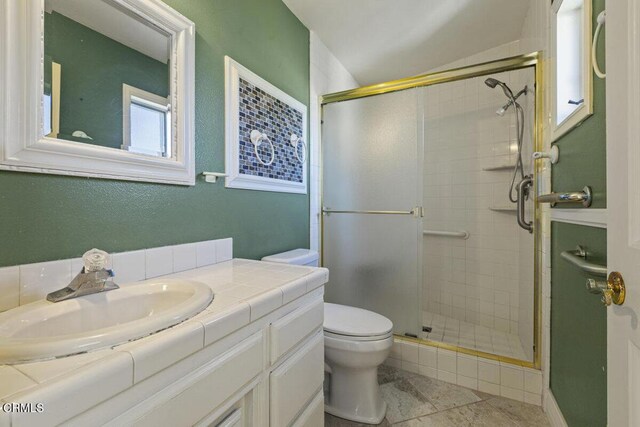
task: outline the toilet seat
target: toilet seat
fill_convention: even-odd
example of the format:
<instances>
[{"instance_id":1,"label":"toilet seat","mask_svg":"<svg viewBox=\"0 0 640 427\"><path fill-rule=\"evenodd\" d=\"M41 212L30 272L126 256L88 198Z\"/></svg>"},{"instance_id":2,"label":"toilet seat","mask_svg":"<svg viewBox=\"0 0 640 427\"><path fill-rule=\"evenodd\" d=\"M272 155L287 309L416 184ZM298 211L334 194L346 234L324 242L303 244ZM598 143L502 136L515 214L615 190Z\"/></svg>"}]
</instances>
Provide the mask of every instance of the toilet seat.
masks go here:
<instances>
[{"instance_id":1,"label":"toilet seat","mask_svg":"<svg viewBox=\"0 0 640 427\"><path fill-rule=\"evenodd\" d=\"M370 341L386 339L392 334L393 325L391 321L385 317L377 313L359 308L329 303L324 303L324 328L325 336L329 335L338 338L354 341Z\"/></svg>"},{"instance_id":2,"label":"toilet seat","mask_svg":"<svg viewBox=\"0 0 640 427\"><path fill-rule=\"evenodd\" d=\"M325 329L324 334L325 337L333 338L339 340L358 342L378 341L386 339L393 336L393 332L391 331L387 334L375 336L358 336L337 334L333 332L329 331Z\"/></svg>"}]
</instances>

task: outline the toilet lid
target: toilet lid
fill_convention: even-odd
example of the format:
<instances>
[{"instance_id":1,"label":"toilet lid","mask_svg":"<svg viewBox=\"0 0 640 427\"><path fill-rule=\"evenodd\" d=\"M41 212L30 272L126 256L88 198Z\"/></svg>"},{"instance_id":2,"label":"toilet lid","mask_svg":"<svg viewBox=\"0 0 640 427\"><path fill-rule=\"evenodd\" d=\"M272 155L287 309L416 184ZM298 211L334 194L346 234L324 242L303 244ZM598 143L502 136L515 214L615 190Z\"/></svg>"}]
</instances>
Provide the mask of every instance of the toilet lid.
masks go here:
<instances>
[{"instance_id":1,"label":"toilet lid","mask_svg":"<svg viewBox=\"0 0 640 427\"><path fill-rule=\"evenodd\" d=\"M360 337L379 336L387 334L391 332L393 325L391 321L382 315L366 310L354 307L328 303L324 303L324 330L335 334L349 336Z\"/></svg>"}]
</instances>

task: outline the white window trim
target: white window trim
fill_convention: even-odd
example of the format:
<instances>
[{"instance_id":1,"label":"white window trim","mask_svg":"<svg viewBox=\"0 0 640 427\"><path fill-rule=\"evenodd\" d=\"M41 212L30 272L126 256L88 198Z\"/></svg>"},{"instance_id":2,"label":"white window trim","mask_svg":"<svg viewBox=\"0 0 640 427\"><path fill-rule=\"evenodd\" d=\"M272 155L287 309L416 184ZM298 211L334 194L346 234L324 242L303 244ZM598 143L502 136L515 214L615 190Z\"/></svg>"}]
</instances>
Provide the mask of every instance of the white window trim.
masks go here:
<instances>
[{"instance_id":1,"label":"white window trim","mask_svg":"<svg viewBox=\"0 0 640 427\"><path fill-rule=\"evenodd\" d=\"M300 112L303 117L303 138L306 142L307 134L307 107L303 104L241 65L229 57L225 55L225 112L226 174L225 187L232 188L294 193L301 194L307 194L307 170L308 158L304 161L302 176L304 180L300 183L239 173L239 79L241 78L256 86L267 93Z\"/></svg>"},{"instance_id":2,"label":"white window trim","mask_svg":"<svg viewBox=\"0 0 640 427\"><path fill-rule=\"evenodd\" d=\"M195 26L192 22L159 0L111 0L119 6L136 14L169 34L171 38L170 55L170 87L172 111L172 145L175 149L175 158L156 158L115 149L53 138L43 135L43 88L44 38L43 1L4 0L0 5L0 169L15 171L77 176L183 185L195 185L194 128L194 88Z\"/></svg>"},{"instance_id":3,"label":"white window trim","mask_svg":"<svg viewBox=\"0 0 640 427\"><path fill-rule=\"evenodd\" d=\"M166 135L170 135L171 111L169 99L160 96L123 83L123 139L122 150L131 151L131 104L144 105L156 111L162 112L169 115L167 123ZM167 138L167 145L166 149L169 154L166 158L176 158L176 150L171 138Z\"/></svg>"},{"instance_id":4,"label":"white window trim","mask_svg":"<svg viewBox=\"0 0 640 427\"><path fill-rule=\"evenodd\" d=\"M583 85L584 102L559 124L556 123L557 111L557 75L556 71L557 45L556 41L557 35L556 27L557 25L557 14L564 0L554 0L552 6L549 46L552 60L550 66L551 70L551 92L550 96L551 100L551 131L552 141L556 141L572 129L580 124L593 114L593 78L591 66L592 24L592 0L584 0L583 19L582 64L584 76Z\"/></svg>"}]
</instances>

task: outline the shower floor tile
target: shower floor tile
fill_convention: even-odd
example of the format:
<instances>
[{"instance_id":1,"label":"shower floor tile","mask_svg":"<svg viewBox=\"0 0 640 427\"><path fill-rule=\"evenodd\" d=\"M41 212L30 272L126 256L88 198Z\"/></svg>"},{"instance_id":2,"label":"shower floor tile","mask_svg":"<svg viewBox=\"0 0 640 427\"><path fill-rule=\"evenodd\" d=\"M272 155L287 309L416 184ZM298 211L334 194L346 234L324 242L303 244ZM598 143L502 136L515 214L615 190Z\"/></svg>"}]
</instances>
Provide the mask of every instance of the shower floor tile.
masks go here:
<instances>
[{"instance_id":1,"label":"shower floor tile","mask_svg":"<svg viewBox=\"0 0 640 427\"><path fill-rule=\"evenodd\" d=\"M526 356L519 338L517 335L499 331L479 325L474 324L426 311L423 311L423 326L431 327L431 332L422 332L421 338L494 354L522 360L527 360Z\"/></svg>"}]
</instances>

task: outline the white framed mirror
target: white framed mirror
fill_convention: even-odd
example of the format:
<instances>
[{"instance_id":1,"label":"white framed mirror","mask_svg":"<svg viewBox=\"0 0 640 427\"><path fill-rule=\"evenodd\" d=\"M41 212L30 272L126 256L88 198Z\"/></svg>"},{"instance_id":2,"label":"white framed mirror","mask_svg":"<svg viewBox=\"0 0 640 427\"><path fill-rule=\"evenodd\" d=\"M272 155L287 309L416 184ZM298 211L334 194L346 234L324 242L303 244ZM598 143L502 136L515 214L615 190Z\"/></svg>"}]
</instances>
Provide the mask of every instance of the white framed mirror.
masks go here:
<instances>
[{"instance_id":1,"label":"white framed mirror","mask_svg":"<svg viewBox=\"0 0 640 427\"><path fill-rule=\"evenodd\" d=\"M194 138L194 86L195 26L192 22L159 0L6 0L0 4L0 62L0 169L37 173L45 173L185 185L193 185L195 181Z\"/></svg>"},{"instance_id":2,"label":"white framed mirror","mask_svg":"<svg viewBox=\"0 0 640 427\"><path fill-rule=\"evenodd\" d=\"M551 74L551 118L552 140L555 141L593 114L593 80L590 61L592 38L592 7L591 0L553 0L552 7L550 48L552 57Z\"/></svg>"}]
</instances>

